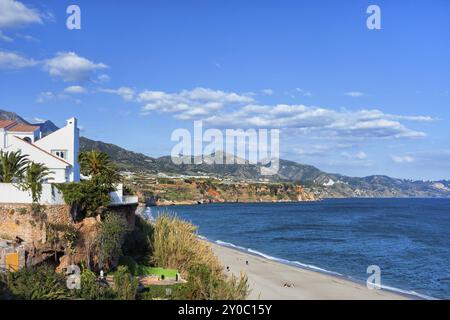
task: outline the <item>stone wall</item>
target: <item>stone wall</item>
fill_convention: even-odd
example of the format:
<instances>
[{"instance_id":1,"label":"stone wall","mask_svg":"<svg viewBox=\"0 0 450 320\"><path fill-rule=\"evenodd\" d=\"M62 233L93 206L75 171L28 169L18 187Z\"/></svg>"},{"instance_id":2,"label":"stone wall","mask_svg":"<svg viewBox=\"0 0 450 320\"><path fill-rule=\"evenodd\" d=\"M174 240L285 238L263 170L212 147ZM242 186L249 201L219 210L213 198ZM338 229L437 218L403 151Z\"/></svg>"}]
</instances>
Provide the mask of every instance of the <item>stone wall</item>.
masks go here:
<instances>
[{"instance_id":1,"label":"stone wall","mask_svg":"<svg viewBox=\"0 0 450 320\"><path fill-rule=\"evenodd\" d=\"M97 225L100 221L100 217L92 218L86 218L75 224L72 219L70 206L66 205L53 205L43 206L41 211L33 210L33 205L25 204L0 203L0 239L15 241L17 237L24 241L24 258L26 265L33 265L41 262L54 255L56 251L63 255L60 257L58 271L63 270L67 265L90 261L90 263L96 263L96 257L91 257L89 252L95 240L97 232ZM80 235L75 250L71 253L67 252L64 241L55 244L47 243L47 228L48 224L61 224L72 225L79 231ZM109 207L108 211L122 215L127 220L128 230L130 231L134 229L135 219L135 214L138 204L134 205L123 205ZM21 265L24 265L23 260Z\"/></svg>"},{"instance_id":2,"label":"stone wall","mask_svg":"<svg viewBox=\"0 0 450 320\"><path fill-rule=\"evenodd\" d=\"M66 205L51 205L42 207L42 213L33 213L33 206L29 204L8 204L2 203L0 206L0 238L13 240L17 237L19 237L28 243L43 243L46 239L46 221L50 221L54 224L60 223L65 224L71 224L70 206Z\"/></svg>"}]
</instances>

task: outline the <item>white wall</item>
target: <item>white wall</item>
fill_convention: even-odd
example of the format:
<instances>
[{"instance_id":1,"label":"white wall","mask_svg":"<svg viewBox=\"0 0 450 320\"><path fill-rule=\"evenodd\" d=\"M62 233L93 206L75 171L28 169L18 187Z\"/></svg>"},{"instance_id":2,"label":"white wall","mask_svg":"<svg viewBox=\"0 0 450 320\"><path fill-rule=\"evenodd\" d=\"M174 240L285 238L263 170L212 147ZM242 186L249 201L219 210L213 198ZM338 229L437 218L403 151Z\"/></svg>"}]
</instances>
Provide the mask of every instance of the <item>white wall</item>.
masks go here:
<instances>
[{"instance_id":1,"label":"white wall","mask_svg":"<svg viewBox=\"0 0 450 320\"><path fill-rule=\"evenodd\" d=\"M12 137L14 140L14 144L10 147L5 149L5 151L13 151L20 150L23 155L28 155L30 160L36 162L45 164L52 173L48 176L54 178L50 182L57 183L61 183L66 182L66 168L70 166L57 158L40 150L32 145L20 139L21 138Z\"/></svg>"},{"instance_id":2,"label":"white wall","mask_svg":"<svg viewBox=\"0 0 450 320\"><path fill-rule=\"evenodd\" d=\"M0 183L0 203L21 203L28 204L32 203L32 199L31 194L27 191L22 191L16 186L12 184L4 183ZM41 199L41 204L48 205L60 205L65 203L61 194L58 189L50 184L43 184L43 187Z\"/></svg>"},{"instance_id":3,"label":"white wall","mask_svg":"<svg viewBox=\"0 0 450 320\"><path fill-rule=\"evenodd\" d=\"M70 118L72 119L67 120L67 125L64 127L50 134L35 142L35 145L45 150L50 153L53 150L67 150L67 159L64 160L72 165L72 167L69 174L70 176L70 181L80 181L80 176L78 160L79 138L79 130L77 126L77 120L74 118Z\"/></svg>"}]
</instances>

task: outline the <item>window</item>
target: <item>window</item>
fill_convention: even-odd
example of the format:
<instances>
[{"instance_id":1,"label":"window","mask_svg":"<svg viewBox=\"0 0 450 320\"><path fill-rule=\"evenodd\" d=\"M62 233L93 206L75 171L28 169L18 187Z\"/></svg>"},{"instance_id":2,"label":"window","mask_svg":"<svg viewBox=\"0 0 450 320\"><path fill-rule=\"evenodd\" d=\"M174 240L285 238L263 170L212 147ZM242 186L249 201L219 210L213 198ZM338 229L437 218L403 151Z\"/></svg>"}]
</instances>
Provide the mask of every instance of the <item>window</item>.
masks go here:
<instances>
[{"instance_id":1,"label":"window","mask_svg":"<svg viewBox=\"0 0 450 320\"><path fill-rule=\"evenodd\" d=\"M52 154L63 159L67 159L67 150L52 150Z\"/></svg>"}]
</instances>

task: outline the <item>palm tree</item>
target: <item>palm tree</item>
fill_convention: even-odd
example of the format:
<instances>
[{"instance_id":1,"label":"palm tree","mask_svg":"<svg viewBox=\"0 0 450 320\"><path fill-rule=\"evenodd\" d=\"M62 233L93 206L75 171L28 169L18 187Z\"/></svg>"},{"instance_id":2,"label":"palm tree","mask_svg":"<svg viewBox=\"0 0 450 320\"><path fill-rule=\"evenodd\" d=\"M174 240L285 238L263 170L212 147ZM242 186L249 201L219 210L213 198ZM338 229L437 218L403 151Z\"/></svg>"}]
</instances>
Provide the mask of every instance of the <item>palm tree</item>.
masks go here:
<instances>
[{"instance_id":1,"label":"palm tree","mask_svg":"<svg viewBox=\"0 0 450 320\"><path fill-rule=\"evenodd\" d=\"M6 152L0 151L0 182L7 183L19 182L23 177L25 171L29 162L28 158L27 160L28 155L22 155L20 151L10 152Z\"/></svg>"},{"instance_id":2,"label":"palm tree","mask_svg":"<svg viewBox=\"0 0 450 320\"><path fill-rule=\"evenodd\" d=\"M45 164L32 162L26 167L24 178L20 184L21 190L28 190L31 194L33 203L39 203L42 193L42 184L47 181L53 179L48 177L52 172L44 165Z\"/></svg>"},{"instance_id":3,"label":"palm tree","mask_svg":"<svg viewBox=\"0 0 450 320\"><path fill-rule=\"evenodd\" d=\"M93 150L80 153L78 159L80 166L81 173L86 176L90 176L92 177L97 176L101 176L107 179L113 183L120 181L120 177L114 164L110 160L109 156L105 153L101 152L97 150Z\"/></svg>"}]
</instances>

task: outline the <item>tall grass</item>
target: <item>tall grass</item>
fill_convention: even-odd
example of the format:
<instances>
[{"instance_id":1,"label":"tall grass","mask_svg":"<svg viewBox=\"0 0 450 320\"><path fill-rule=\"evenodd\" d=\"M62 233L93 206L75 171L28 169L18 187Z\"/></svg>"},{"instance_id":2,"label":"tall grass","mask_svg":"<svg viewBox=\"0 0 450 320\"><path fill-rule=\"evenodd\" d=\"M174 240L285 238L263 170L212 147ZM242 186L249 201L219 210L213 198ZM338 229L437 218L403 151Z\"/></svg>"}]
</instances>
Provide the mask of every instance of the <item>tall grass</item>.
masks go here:
<instances>
[{"instance_id":1,"label":"tall grass","mask_svg":"<svg viewBox=\"0 0 450 320\"><path fill-rule=\"evenodd\" d=\"M152 255L151 262L161 267L178 269L183 277L189 281L183 289L185 299L245 299L248 294L248 282L245 274L241 274L240 277L226 277L223 271L223 267L207 242L200 240L197 236L197 227L190 223L180 219L174 215L169 213L163 213L158 216L155 222L152 241Z\"/></svg>"}]
</instances>

